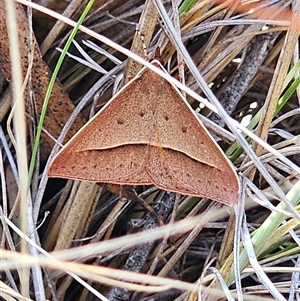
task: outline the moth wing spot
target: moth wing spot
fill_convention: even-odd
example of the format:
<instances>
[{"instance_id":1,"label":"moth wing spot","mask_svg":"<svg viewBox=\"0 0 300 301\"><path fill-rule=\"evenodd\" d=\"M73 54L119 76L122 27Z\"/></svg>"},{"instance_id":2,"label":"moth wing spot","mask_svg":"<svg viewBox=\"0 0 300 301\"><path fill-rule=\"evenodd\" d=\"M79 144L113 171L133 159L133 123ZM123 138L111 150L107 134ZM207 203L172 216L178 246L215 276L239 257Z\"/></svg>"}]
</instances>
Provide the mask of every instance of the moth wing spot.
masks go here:
<instances>
[{"instance_id":1,"label":"moth wing spot","mask_svg":"<svg viewBox=\"0 0 300 301\"><path fill-rule=\"evenodd\" d=\"M124 124L124 119L120 118L117 119L117 124L121 124L120 125Z\"/></svg>"}]
</instances>

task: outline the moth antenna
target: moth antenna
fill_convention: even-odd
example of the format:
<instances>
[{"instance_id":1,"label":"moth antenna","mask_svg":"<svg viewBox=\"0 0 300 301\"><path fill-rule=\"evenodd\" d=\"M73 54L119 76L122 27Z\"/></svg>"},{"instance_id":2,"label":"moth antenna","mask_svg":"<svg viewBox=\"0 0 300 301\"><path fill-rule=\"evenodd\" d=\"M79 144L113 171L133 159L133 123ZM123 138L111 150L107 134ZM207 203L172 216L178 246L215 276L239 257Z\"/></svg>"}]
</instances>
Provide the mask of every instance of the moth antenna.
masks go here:
<instances>
[{"instance_id":1,"label":"moth antenna","mask_svg":"<svg viewBox=\"0 0 300 301\"><path fill-rule=\"evenodd\" d=\"M161 55L160 46L157 46L155 50L153 59L151 61L155 60L159 61L163 66L164 63L161 58Z\"/></svg>"}]
</instances>

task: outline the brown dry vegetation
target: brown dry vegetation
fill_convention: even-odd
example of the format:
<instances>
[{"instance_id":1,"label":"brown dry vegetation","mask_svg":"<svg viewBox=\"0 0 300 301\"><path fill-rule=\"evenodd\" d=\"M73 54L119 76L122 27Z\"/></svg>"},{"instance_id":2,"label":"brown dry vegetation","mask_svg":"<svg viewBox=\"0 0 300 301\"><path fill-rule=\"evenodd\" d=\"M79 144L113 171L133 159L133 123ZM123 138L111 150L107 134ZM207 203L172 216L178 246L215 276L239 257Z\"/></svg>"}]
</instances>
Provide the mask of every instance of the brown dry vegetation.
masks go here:
<instances>
[{"instance_id":1,"label":"brown dry vegetation","mask_svg":"<svg viewBox=\"0 0 300 301\"><path fill-rule=\"evenodd\" d=\"M12 22L8 14L7 1L0 0L0 62L2 70L1 78L0 121L1 203L0 300L97 300L104 296L101 300L216 300L239 296L240 300L296 300L299 295L299 216L297 206L300 200L299 171L300 156L299 83L299 15L295 14L296 25L289 30L289 20L257 21L249 15L240 15L236 18L240 3L214 5L209 1L199 1L188 7L172 10L172 3L168 0L163 3L187 51L206 82L232 119L223 114L220 118L206 107L201 110L201 119L233 162L241 179L240 201L235 209L204 199L180 196L150 187L136 187L137 192L154 210L167 227L158 227L157 220L139 204L120 198L120 187L46 178L49 163L61 144L65 144L103 104L111 98L122 74L123 84L135 76L141 66L117 50L103 42L96 34L102 35L119 45L145 58L145 47L150 55L160 45L163 64L170 63L171 69L179 65L180 78L195 92L205 97L205 86L199 86L191 72L186 58L169 39L169 25L158 12L151 1L96 1L83 24L95 33L93 37L82 31L78 32L75 39L97 65L105 69L107 74L92 69L73 58L66 57L59 71L59 82L55 83L44 118L42 135L36 151L33 146L50 78L59 57L56 47L63 48L71 31L71 26L33 8L31 29L30 11L16 2L16 13ZM77 21L82 13L87 1L43 1L43 6ZM265 149L255 137L238 136L235 121L241 122L246 119L251 120L251 129L255 135L268 143L270 149ZM17 32L20 50L13 54L10 38ZM92 41L105 51L101 54L82 42L86 40ZM32 175L28 176L27 170L33 154L37 154ZM68 52L85 60L73 43ZM187 95L188 102L199 112L199 102ZM26 244L13 225L20 229L30 237ZM136 198L131 190L121 190L127 199ZM21 75L27 86L22 90L17 75ZM274 8L290 7L288 2L281 1ZM23 93L23 100L14 107L15 99ZM18 25L8 34L7 24ZM285 11L284 16L291 16L291 11ZM294 10L299 12L299 4L295 4ZM256 10L268 11L265 6Z\"/></svg>"}]
</instances>

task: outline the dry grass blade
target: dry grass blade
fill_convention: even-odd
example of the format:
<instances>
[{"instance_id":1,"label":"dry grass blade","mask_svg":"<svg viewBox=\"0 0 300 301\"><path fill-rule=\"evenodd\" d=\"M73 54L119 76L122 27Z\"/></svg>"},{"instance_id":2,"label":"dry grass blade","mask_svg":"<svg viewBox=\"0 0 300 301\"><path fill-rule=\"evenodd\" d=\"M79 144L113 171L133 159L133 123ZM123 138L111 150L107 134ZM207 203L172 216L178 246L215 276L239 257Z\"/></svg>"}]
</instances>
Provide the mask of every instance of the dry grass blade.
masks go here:
<instances>
[{"instance_id":1,"label":"dry grass blade","mask_svg":"<svg viewBox=\"0 0 300 301\"><path fill-rule=\"evenodd\" d=\"M88 1L52 2L49 7L55 18L33 9L34 28L30 28L30 10L26 15L20 5L16 4L15 35L18 39L20 60L11 58L10 35L6 27L7 12L4 0L0 4L0 66L7 81L0 78L0 105L0 178L1 183L0 204L1 238L0 295L3 300L154 300L178 301L215 300L226 297L243 300L281 300L296 300L299 287L299 184L300 148L299 105L300 59L295 46L299 37L299 4L289 7L289 2L279 1L275 4L245 1L196 1L192 5L186 0L177 10L175 1L122 1L118 0L96 1L75 42L59 73L60 84L55 85L44 123L43 137L38 150L39 157L33 182L29 184L30 195L26 196L28 185L22 185L27 175L22 167L28 163L25 153L31 154L35 130L49 81L49 69L53 70L59 54L55 47L63 48L72 23L55 12L77 21ZM179 65L184 70L185 86L178 84L187 94L187 100L196 111L226 127L222 130L215 125L211 127L220 145L230 156L238 171L243 184L240 203L234 211L203 199L178 196L178 204L171 215L174 198L173 194L158 191L155 187L138 187L136 199L141 198L156 211L165 226L158 227L154 218L139 204L125 200L133 197L132 192L114 185L98 185L89 183L47 179L47 167L53 153L82 127L84 120L88 119L112 97L121 77L125 82L135 76L139 66L128 48L144 59L158 44L161 48L163 64L171 69ZM26 126L18 121L10 123L9 114L15 114L9 90L16 81L16 74L23 77L27 85L23 96L25 107L17 113L26 117ZM252 132L251 138L240 134L237 123L247 126ZM219 110L215 95L228 113L213 114ZM257 136L268 142L267 148L261 148ZM18 189L22 191L22 205L26 210L20 210ZM197 76L200 72L206 82L199 86ZM30 225L29 230L23 225L20 232L21 218ZM21 2L38 8L36 3ZM24 253L25 241L29 254ZM209 96L200 104L203 95ZM12 89L20 94L22 89ZM14 67L17 60L21 67ZM128 54L133 57L126 62ZM99 66L99 72L92 67Z\"/></svg>"}]
</instances>

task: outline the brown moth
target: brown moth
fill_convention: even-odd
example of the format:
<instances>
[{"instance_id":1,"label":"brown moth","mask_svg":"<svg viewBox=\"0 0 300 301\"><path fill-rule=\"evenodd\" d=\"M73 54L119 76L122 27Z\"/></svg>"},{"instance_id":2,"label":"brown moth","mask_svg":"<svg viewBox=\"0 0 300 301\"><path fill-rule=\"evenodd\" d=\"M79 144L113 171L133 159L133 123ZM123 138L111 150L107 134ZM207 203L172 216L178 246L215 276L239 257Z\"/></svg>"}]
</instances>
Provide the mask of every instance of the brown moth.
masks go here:
<instances>
[{"instance_id":1,"label":"brown moth","mask_svg":"<svg viewBox=\"0 0 300 301\"><path fill-rule=\"evenodd\" d=\"M48 173L49 177L56 177L96 182L111 183L125 185L154 185L161 189L175 192L185 195L204 197L212 199L227 205L233 205L238 201L239 182L236 174L230 162L208 132L177 88L145 66L137 76L127 83L60 151L53 160ZM152 64L167 72L158 61L154 60Z\"/></svg>"}]
</instances>

